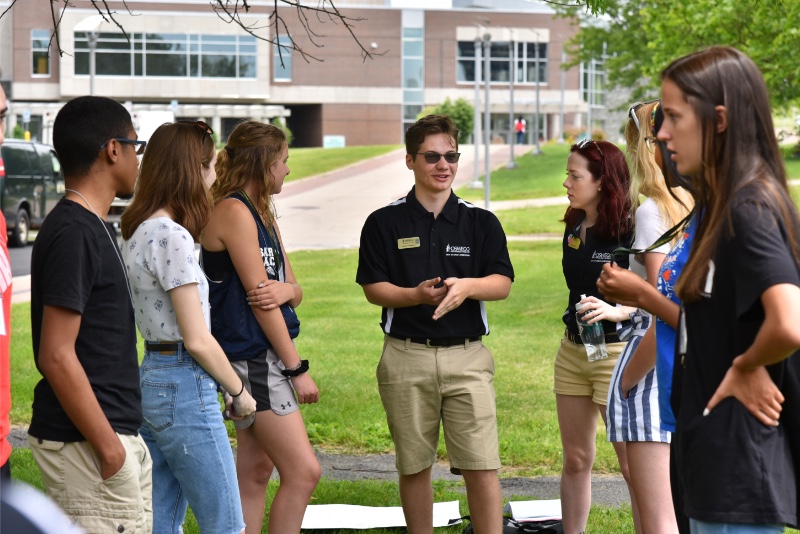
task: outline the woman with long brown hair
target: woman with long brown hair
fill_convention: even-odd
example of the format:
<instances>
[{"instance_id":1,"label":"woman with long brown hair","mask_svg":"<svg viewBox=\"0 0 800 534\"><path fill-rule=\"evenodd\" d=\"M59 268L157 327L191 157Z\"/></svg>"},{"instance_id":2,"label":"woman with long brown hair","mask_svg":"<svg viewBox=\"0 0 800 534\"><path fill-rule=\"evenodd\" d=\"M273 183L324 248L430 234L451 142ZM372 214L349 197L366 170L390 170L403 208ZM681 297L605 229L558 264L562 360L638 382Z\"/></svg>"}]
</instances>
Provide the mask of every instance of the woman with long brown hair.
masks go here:
<instances>
[{"instance_id":1,"label":"woman with long brown hair","mask_svg":"<svg viewBox=\"0 0 800 534\"><path fill-rule=\"evenodd\" d=\"M140 432L148 446L153 460L153 533L176 534L181 531L187 505L191 506L202 532L237 534L245 531L233 457L219 405L217 389L220 385L231 395L233 416L250 416L257 405L210 332L208 283L195 258L195 243L209 218L212 206L209 188L214 179L215 149L209 125L198 121L162 125L153 134L144 153L134 198L122 217L122 254L128 277L137 325L145 343L145 354L140 369L144 423Z\"/></svg>"},{"instance_id":2,"label":"woman with long brown hair","mask_svg":"<svg viewBox=\"0 0 800 534\"><path fill-rule=\"evenodd\" d=\"M800 290L800 218L789 193L782 159L775 137L768 94L761 72L746 55L730 47L712 47L676 60L662 72L662 99L666 119L657 137L666 143L679 172L692 178L699 221L689 259L675 287L685 309L679 333L672 400L677 417L676 446L678 468L684 493L683 502L693 532L701 534L723 532L774 533L798 524L798 470L800 466L800 397L798 393Z\"/></svg>"}]
</instances>

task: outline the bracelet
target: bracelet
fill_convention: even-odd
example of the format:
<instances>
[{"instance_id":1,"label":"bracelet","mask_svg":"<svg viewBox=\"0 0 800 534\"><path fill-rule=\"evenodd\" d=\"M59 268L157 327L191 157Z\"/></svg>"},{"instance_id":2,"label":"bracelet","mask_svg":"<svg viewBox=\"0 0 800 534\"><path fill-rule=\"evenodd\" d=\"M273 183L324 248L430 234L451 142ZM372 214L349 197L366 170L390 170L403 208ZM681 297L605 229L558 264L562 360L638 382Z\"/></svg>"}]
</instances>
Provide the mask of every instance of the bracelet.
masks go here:
<instances>
[{"instance_id":1,"label":"bracelet","mask_svg":"<svg viewBox=\"0 0 800 534\"><path fill-rule=\"evenodd\" d=\"M291 369L285 369L281 371L282 375L288 377L295 377L307 372L309 369L309 360L301 360L298 365Z\"/></svg>"},{"instance_id":2,"label":"bracelet","mask_svg":"<svg viewBox=\"0 0 800 534\"><path fill-rule=\"evenodd\" d=\"M245 387L244 383L242 380L242 385L240 391L235 395L231 395L232 398L236 398L240 396L243 392Z\"/></svg>"}]
</instances>

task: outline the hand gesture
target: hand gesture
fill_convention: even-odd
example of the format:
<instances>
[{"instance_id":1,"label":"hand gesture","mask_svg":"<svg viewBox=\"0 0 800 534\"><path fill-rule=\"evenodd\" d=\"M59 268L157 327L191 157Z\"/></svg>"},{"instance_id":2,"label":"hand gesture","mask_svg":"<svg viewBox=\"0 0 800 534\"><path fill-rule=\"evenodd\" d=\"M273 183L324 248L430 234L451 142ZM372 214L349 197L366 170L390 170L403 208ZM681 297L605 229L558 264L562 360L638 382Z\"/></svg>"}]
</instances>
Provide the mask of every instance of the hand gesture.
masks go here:
<instances>
[{"instance_id":1,"label":"hand gesture","mask_svg":"<svg viewBox=\"0 0 800 534\"><path fill-rule=\"evenodd\" d=\"M270 310L276 308L289 301L294 297L295 292L294 288L291 284L269 279L260 283L256 289L247 292L247 297L248 303L252 306L256 306L265 310Z\"/></svg>"},{"instance_id":2,"label":"hand gesture","mask_svg":"<svg viewBox=\"0 0 800 534\"><path fill-rule=\"evenodd\" d=\"M291 378L291 382L297 396L298 403L302 404L317 403L319 399L319 391L315 383L307 371L297 376Z\"/></svg>"},{"instance_id":3,"label":"hand gesture","mask_svg":"<svg viewBox=\"0 0 800 534\"><path fill-rule=\"evenodd\" d=\"M709 401L703 415L708 415L715 406L724 399L732 396L741 402L750 414L766 426L777 426L782 408L784 397L772 380L764 366L757 367L751 370L743 370L733 364L729 369L714 394Z\"/></svg>"},{"instance_id":4,"label":"hand gesture","mask_svg":"<svg viewBox=\"0 0 800 534\"><path fill-rule=\"evenodd\" d=\"M243 419L252 415L256 410L256 402L245 387L238 396L232 397L232 401L229 410L230 417L235 420L239 419Z\"/></svg>"},{"instance_id":5,"label":"hand gesture","mask_svg":"<svg viewBox=\"0 0 800 534\"><path fill-rule=\"evenodd\" d=\"M624 269L613 263L605 263L597 281L597 286L602 295L606 298L623 305L635 307L641 307L638 299L648 288L648 283L641 277L630 270Z\"/></svg>"},{"instance_id":6,"label":"hand gesture","mask_svg":"<svg viewBox=\"0 0 800 534\"><path fill-rule=\"evenodd\" d=\"M593 296L589 296L579 301L582 305L580 312L584 321L588 322L588 324L593 324L599 321L604 320L615 322L620 322L629 319L628 309L615 306Z\"/></svg>"},{"instance_id":7,"label":"hand gesture","mask_svg":"<svg viewBox=\"0 0 800 534\"><path fill-rule=\"evenodd\" d=\"M422 282L416 287L417 299L420 304L438 305L442 300L448 291L447 287L436 288L435 286L441 282L441 277L437 277Z\"/></svg>"},{"instance_id":8,"label":"hand gesture","mask_svg":"<svg viewBox=\"0 0 800 534\"><path fill-rule=\"evenodd\" d=\"M459 307L468 296L468 281L455 277L451 277L444 280L444 288L446 288L446 294L434 312L433 319L437 320L442 317L447 313Z\"/></svg>"}]
</instances>

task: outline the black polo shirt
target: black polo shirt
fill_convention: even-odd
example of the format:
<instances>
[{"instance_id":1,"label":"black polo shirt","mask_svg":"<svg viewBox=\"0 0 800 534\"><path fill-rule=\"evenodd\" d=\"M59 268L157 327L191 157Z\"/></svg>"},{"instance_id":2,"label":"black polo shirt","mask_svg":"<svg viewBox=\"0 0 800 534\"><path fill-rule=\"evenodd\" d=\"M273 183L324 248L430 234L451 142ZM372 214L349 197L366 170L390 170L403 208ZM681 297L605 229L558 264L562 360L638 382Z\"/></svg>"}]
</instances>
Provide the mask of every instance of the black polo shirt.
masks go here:
<instances>
[{"instance_id":1,"label":"black polo shirt","mask_svg":"<svg viewBox=\"0 0 800 534\"><path fill-rule=\"evenodd\" d=\"M513 282L514 274L508 252L506 238L500 223L493 213L476 207L460 199L452 192L444 208L437 219L418 202L413 187L408 196L372 213L362 229L356 282L362 285L385 282L404 288L416 287L424 280L440 277L479 278L494 274L507 275ZM422 337L426 338L469 337L489 334L489 325L483 302L467 298L460 307L448 313L436 322L432 318L436 306L422 304L403 308L383 308L381 325L384 332L399 337Z\"/></svg>"},{"instance_id":2,"label":"black polo shirt","mask_svg":"<svg viewBox=\"0 0 800 534\"><path fill-rule=\"evenodd\" d=\"M601 295L596 285L604 264L615 261L619 267L627 269L629 265L629 255L625 254L616 258L612 258L613 251L619 247L631 247L633 240L633 232L619 239L612 239L608 240L599 238L592 227L586 228L585 242L581 243L578 238L582 219L573 227L566 227L562 244L562 269L569 292L568 306L562 318L569 332L577 336L579 331L577 325L575 305L581 300L581 295L593 296L614 305L615 303ZM606 336L616 332L616 322L602 321Z\"/></svg>"}]
</instances>

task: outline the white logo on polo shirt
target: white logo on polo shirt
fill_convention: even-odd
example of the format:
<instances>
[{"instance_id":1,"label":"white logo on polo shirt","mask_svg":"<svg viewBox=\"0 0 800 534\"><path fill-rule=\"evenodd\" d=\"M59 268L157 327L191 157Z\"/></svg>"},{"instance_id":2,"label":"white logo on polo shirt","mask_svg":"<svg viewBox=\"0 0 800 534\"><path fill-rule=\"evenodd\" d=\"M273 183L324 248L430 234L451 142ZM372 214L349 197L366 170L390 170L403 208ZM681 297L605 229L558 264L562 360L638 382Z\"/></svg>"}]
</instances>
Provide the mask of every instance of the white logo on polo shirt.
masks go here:
<instances>
[{"instance_id":1,"label":"white logo on polo shirt","mask_svg":"<svg viewBox=\"0 0 800 534\"><path fill-rule=\"evenodd\" d=\"M448 244L446 247L446 256L451 256L470 257L470 247L466 246L455 246Z\"/></svg>"}]
</instances>

